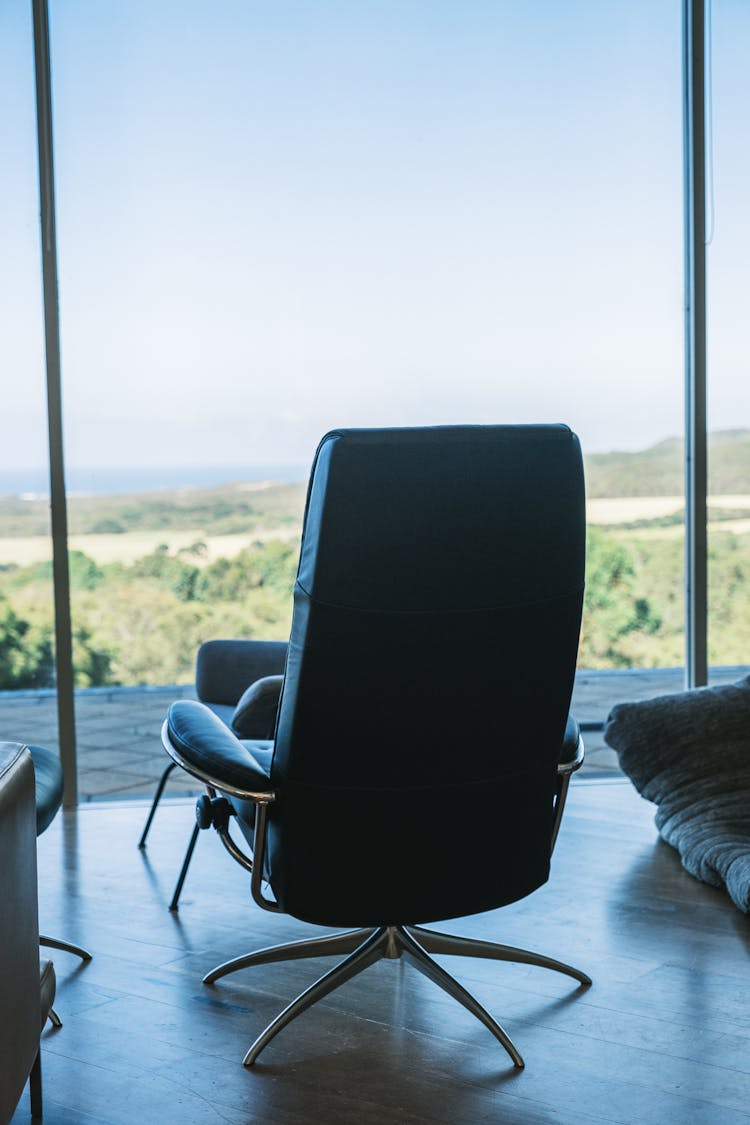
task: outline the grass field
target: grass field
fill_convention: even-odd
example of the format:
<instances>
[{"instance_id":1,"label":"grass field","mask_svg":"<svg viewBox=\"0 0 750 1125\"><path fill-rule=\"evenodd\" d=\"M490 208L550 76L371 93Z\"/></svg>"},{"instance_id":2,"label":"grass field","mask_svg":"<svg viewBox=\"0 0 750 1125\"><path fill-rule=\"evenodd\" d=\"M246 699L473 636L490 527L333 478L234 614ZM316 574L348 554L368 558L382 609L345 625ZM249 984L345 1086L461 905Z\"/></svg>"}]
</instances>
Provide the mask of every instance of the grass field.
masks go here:
<instances>
[{"instance_id":1,"label":"grass field","mask_svg":"<svg viewBox=\"0 0 750 1125\"><path fill-rule=\"evenodd\" d=\"M266 542L271 539L289 541L299 537L299 526L259 529L249 534L207 535L199 528L150 532L144 531L109 534L69 535L69 547L71 551L81 551L100 565L115 562L129 563L150 554L162 545L166 545L172 555L189 551L193 565L204 566L220 558L232 558L251 545ZM26 566L50 560L52 556L51 541L48 536L27 536L0 538L0 565ZM192 553L191 548L197 543L205 544L205 552Z\"/></svg>"},{"instance_id":2,"label":"grass field","mask_svg":"<svg viewBox=\"0 0 750 1125\"><path fill-rule=\"evenodd\" d=\"M82 551L99 565L115 562L130 563L150 553L165 544L172 556L187 552L197 543L205 544L205 551L190 556L194 565L203 566L220 558L232 558L251 545L274 539L290 541L299 536L300 528L299 519L281 526L260 527L246 533L214 534L201 527L130 531L116 534L74 534L69 537L70 550ZM593 498L587 502L587 521L592 526L630 530L640 538L673 540L683 536L683 522L677 518L684 508L684 500L682 496ZM725 532L741 535L750 534L750 493L709 497L708 504L713 521L710 527L710 534ZM47 534L0 537L0 565L28 566L51 559L51 540Z\"/></svg>"},{"instance_id":3,"label":"grass field","mask_svg":"<svg viewBox=\"0 0 750 1125\"><path fill-rule=\"evenodd\" d=\"M587 501L587 522L599 526L618 525L656 520L675 515L684 509L684 498L679 496L653 497L649 496L641 497L594 498ZM748 507L750 507L750 497L748 497Z\"/></svg>"},{"instance_id":4,"label":"grass field","mask_svg":"<svg viewBox=\"0 0 750 1125\"><path fill-rule=\"evenodd\" d=\"M630 496L629 497L595 498L587 501L587 516L588 522L598 526L619 525L657 520L676 515L684 510L684 496ZM711 516L715 516L746 512L750 515L750 494L712 495L707 501Z\"/></svg>"},{"instance_id":5,"label":"grass field","mask_svg":"<svg viewBox=\"0 0 750 1125\"><path fill-rule=\"evenodd\" d=\"M684 536L684 498L680 496L653 497L649 496L635 497L594 498L587 501L587 521L589 525L617 530L645 540L676 540ZM708 538L728 532L738 536L750 534L750 494L712 495L707 500L709 512Z\"/></svg>"}]
</instances>

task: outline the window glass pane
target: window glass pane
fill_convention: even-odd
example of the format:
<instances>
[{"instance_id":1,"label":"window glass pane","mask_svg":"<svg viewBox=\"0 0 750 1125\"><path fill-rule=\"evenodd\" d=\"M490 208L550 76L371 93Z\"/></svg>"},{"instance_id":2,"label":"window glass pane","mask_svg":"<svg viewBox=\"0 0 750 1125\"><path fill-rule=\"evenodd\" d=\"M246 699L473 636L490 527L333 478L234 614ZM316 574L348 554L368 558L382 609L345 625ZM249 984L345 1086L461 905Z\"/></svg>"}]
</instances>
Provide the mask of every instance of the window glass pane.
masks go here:
<instances>
[{"instance_id":1,"label":"window glass pane","mask_svg":"<svg viewBox=\"0 0 750 1125\"><path fill-rule=\"evenodd\" d=\"M78 683L83 687L190 684L198 642L210 636L286 636L305 477L318 438L333 426L565 420L579 433L589 460L592 522L589 581L578 703L583 718L602 719L612 701L640 689L634 670L682 664L682 307L680 13L679 3L402 4L120 4L72 0L52 6L66 432L73 540Z\"/></svg>"},{"instance_id":2,"label":"window glass pane","mask_svg":"<svg viewBox=\"0 0 750 1125\"><path fill-rule=\"evenodd\" d=\"M746 109L750 95L750 77L746 66L750 31L750 11L745 5L727 0L716 0L712 7L712 129L709 134L713 160L709 161L708 280L709 326L708 378L709 396L709 658L711 682L734 680L747 673L750 660L750 382L746 372L747 264L750 259L750 227L747 221L747 188L750 160Z\"/></svg>"},{"instance_id":3,"label":"window glass pane","mask_svg":"<svg viewBox=\"0 0 750 1125\"><path fill-rule=\"evenodd\" d=\"M33 50L30 4L10 0L0 6L0 102L4 108L0 118L0 150L3 154L3 204L0 210L0 397L2 401L2 439L0 443L0 708L2 739L38 743L58 749L54 653L54 628L49 511L49 487L40 262Z\"/></svg>"}]
</instances>

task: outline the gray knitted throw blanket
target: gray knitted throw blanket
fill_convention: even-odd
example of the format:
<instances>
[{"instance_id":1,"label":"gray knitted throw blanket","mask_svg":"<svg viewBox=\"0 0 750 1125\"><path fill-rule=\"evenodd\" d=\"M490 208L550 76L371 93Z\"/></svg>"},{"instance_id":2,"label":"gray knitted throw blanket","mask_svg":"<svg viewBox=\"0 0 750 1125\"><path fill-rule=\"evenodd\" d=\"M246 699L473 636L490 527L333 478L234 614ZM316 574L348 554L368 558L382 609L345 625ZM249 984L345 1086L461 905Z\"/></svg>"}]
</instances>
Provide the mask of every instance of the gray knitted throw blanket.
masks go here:
<instances>
[{"instance_id":1,"label":"gray knitted throw blanket","mask_svg":"<svg viewBox=\"0 0 750 1125\"><path fill-rule=\"evenodd\" d=\"M605 727L605 740L618 754L621 766L642 796L658 806L655 821L662 838L679 852L684 868L698 879L713 886L724 886L739 909L750 914L750 676L736 683L659 697L648 701L618 704L612 709Z\"/></svg>"}]
</instances>

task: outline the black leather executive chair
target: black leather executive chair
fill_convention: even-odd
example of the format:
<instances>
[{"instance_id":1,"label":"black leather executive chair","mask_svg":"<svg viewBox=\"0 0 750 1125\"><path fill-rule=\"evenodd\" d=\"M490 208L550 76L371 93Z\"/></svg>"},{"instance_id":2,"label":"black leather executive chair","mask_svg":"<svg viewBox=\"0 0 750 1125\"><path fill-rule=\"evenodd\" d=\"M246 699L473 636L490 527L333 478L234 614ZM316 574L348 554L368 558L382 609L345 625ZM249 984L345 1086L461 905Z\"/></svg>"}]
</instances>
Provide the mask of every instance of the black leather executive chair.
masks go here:
<instances>
[{"instance_id":1,"label":"black leather executive chair","mask_svg":"<svg viewBox=\"0 0 750 1125\"><path fill-rule=\"evenodd\" d=\"M381 957L403 957L482 1020L520 1068L524 1061L503 1028L430 954L454 953L541 965L590 985L587 974L540 954L432 931L423 924L495 909L528 895L545 882L570 774L582 761L582 744L568 712L576 660L584 580L584 492L580 450L576 436L563 425L333 431L318 446L309 488L287 662L272 749L236 738L217 716L196 701L173 703L162 733L168 754L209 788L199 803L199 821L216 827L229 850L251 873L252 896L261 907L345 932L250 953L211 971L207 983L239 968L300 957L342 954L345 959L295 999L254 1041L243 1060L250 1066L273 1037L297 1015ZM226 827L233 816L253 849L251 860L234 843Z\"/></svg>"}]
</instances>

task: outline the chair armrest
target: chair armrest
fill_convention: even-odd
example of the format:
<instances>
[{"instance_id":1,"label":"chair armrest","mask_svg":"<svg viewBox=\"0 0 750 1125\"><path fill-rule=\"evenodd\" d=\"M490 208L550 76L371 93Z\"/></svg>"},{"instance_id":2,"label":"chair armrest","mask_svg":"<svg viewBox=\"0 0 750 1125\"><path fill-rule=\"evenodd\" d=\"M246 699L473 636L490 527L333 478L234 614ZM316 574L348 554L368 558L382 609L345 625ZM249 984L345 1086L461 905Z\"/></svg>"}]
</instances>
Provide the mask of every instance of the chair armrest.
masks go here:
<instances>
[{"instance_id":1,"label":"chair armrest","mask_svg":"<svg viewBox=\"0 0 750 1125\"><path fill-rule=\"evenodd\" d=\"M264 803L275 799L270 780L253 755L209 708L196 701L182 700L171 705L162 730L162 740L167 753L186 771L209 786L235 797Z\"/></svg>"},{"instance_id":2,"label":"chair armrest","mask_svg":"<svg viewBox=\"0 0 750 1125\"><path fill-rule=\"evenodd\" d=\"M556 790L553 814L550 854L553 852L559 831L568 791L572 774L582 766L584 758L584 747L577 722L569 715L567 719L563 740L558 757Z\"/></svg>"},{"instance_id":3,"label":"chair armrest","mask_svg":"<svg viewBox=\"0 0 750 1125\"><path fill-rule=\"evenodd\" d=\"M200 645L196 662L196 691L199 701L235 706L246 688L255 681L267 676L283 674L288 644L284 641L232 640L212 640Z\"/></svg>"},{"instance_id":4,"label":"chair armrest","mask_svg":"<svg viewBox=\"0 0 750 1125\"><path fill-rule=\"evenodd\" d=\"M578 770L584 762L584 747L578 724L573 717L569 714L558 760L557 775L568 775Z\"/></svg>"}]
</instances>

